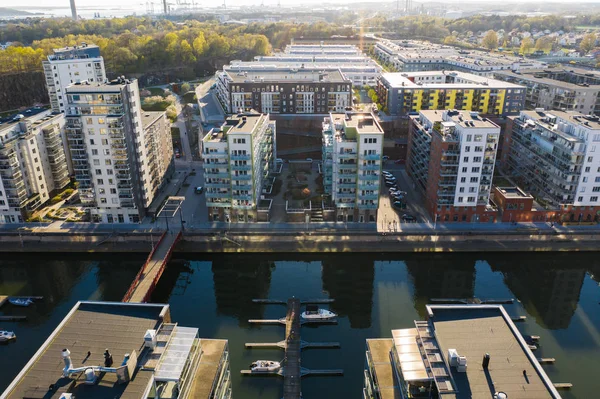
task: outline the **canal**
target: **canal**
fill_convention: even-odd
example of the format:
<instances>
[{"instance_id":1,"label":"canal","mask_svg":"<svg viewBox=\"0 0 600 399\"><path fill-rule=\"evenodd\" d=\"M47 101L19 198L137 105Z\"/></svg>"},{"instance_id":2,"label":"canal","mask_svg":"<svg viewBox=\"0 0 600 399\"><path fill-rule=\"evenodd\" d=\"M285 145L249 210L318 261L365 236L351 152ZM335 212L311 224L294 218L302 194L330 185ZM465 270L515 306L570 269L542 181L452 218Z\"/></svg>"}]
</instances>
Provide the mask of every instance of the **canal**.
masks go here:
<instances>
[{"instance_id":1,"label":"canal","mask_svg":"<svg viewBox=\"0 0 600 399\"><path fill-rule=\"evenodd\" d=\"M303 366L309 368L344 368L344 377L308 377L303 380L303 393L305 398L362 398L365 338L390 337L392 329L412 327L414 320L425 319L425 306L431 298L516 298L516 303L505 307L512 316L527 316L526 322L517 325L524 334L540 335L540 347L535 353L537 357L555 357L557 364L543 366L553 382L573 382L573 390L561 392L564 398L593 398L600 390L600 379L596 377L600 362L600 262L597 254L504 254L483 253L479 254L404 255L400 254L242 255L175 255L152 298L153 302L169 302L173 320L185 326L198 327L202 337L229 339L234 399L260 398L277 399L281 397L282 379L243 377L238 372L257 359L282 359L282 350L244 349L244 342L275 342L283 339L283 326L249 326L247 319L283 317L285 306L252 304L252 298L286 299L291 296L302 298L332 298L336 301L329 307L340 315L338 325L302 328L302 338L307 341L339 341L342 349L310 349L303 352ZM120 255L96 257L70 255L63 259L39 256L0 261L0 295L43 295L45 300L29 308L19 310L8 304L0 310L4 314L27 314L28 320L22 323L1 323L0 329L14 330L19 337L16 343L0 346L0 360L4 372L0 374L0 392L6 387L77 300L120 300L145 257Z\"/></svg>"}]
</instances>

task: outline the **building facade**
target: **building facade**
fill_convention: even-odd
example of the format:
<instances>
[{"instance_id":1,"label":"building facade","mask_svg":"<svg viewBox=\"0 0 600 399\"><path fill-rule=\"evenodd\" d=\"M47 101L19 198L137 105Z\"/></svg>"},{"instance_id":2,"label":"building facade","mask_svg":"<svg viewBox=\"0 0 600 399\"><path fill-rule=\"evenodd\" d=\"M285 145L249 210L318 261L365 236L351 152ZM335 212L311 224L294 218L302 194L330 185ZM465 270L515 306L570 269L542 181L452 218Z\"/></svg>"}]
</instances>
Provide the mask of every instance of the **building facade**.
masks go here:
<instances>
[{"instance_id":1,"label":"building facade","mask_svg":"<svg viewBox=\"0 0 600 399\"><path fill-rule=\"evenodd\" d=\"M57 113L61 112L64 113L67 105L66 92L66 88L70 85L80 82L87 81L91 83L104 83L106 80L106 76L103 58L100 54L99 46L83 43L78 46L68 47L54 50L53 54L48 56L47 60L43 61L43 67L52 110Z\"/></svg>"},{"instance_id":2,"label":"building facade","mask_svg":"<svg viewBox=\"0 0 600 399\"><path fill-rule=\"evenodd\" d=\"M548 110L553 109L565 111L573 111L588 115L591 114L600 115L600 74L590 71L559 68L547 68L522 71L501 71L494 74L497 79L525 86L526 92L525 104L527 109L543 108Z\"/></svg>"},{"instance_id":3,"label":"building facade","mask_svg":"<svg viewBox=\"0 0 600 399\"><path fill-rule=\"evenodd\" d=\"M325 114L331 112L342 112L352 104L352 82L343 76L339 69L334 71L310 71L293 68L274 71L245 71L235 72L231 70L225 70L217 74L216 95L224 109L228 113L234 113L256 111L266 114Z\"/></svg>"},{"instance_id":4,"label":"building facade","mask_svg":"<svg viewBox=\"0 0 600 399\"><path fill-rule=\"evenodd\" d=\"M37 114L0 126L0 223L16 223L25 221L37 209L52 198L53 193L66 187L70 183L68 163L65 153L65 144L61 135L64 124L64 116L60 114L54 114L50 111L44 111Z\"/></svg>"},{"instance_id":5,"label":"building facade","mask_svg":"<svg viewBox=\"0 0 600 399\"><path fill-rule=\"evenodd\" d=\"M560 209L562 221L598 221L597 213L600 209L600 156L596 155L600 148L600 120L595 116L589 116L571 112L553 111L522 111L518 117L509 118L505 134L504 143L507 149L502 156L502 168L521 187L532 194L538 203L547 209Z\"/></svg>"},{"instance_id":6,"label":"building facade","mask_svg":"<svg viewBox=\"0 0 600 399\"><path fill-rule=\"evenodd\" d=\"M323 122L323 183L325 193L330 194L335 208L337 221L358 222L376 222L379 203L380 184L383 150L383 140L384 132L374 115L370 113L347 113L343 114L330 114Z\"/></svg>"},{"instance_id":7,"label":"building facade","mask_svg":"<svg viewBox=\"0 0 600 399\"><path fill-rule=\"evenodd\" d=\"M408 157L406 170L417 188L423 192L425 197L426 207L432 219L438 222L488 222L495 221L496 211L490 202L493 175L500 132L500 127L488 119L481 117L476 112L442 111L420 111L418 116L411 117L411 125L409 133Z\"/></svg>"},{"instance_id":8,"label":"building facade","mask_svg":"<svg viewBox=\"0 0 600 399\"><path fill-rule=\"evenodd\" d=\"M263 190L263 183L274 169L276 156L275 147L276 126L275 121L271 121L268 114L240 114L229 118L221 128L213 129L203 138L201 152L204 163L205 195L208 212L209 220L213 221L234 222L255 222L261 219L258 209Z\"/></svg>"},{"instance_id":9,"label":"building facade","mask_svg":"<svg viewBox=\"0 0 600 399\"><path fill-rule=\"evenodd\" d=\"M525 94L525 87L510 83L462 72L452 71L439 71L435 72L387 73L382 75L378 80L377 93L382 105L387 112L392 115L406 116L422 110L437 109L455 109L479 112L484 115L499 116L514 115L524 108Z\"/></svg>"},{"instance_id":10,"label":"building facade","mask_svg":"<svg viewBox=\"0 0 600 399\"><path fill-rule=\"evenodd\" d=\"M117 223L138 223L144 217L148 208L166 179L174 170L173 152L170 129L164 113L146 113L141 110L138 85L136 80L119 79L105 84L85 84L73 85L67 88L68 106L66 112L66 131L75 177L77 181L82 203L90 207L92 222Z\"/></svg>"}]
</instances>

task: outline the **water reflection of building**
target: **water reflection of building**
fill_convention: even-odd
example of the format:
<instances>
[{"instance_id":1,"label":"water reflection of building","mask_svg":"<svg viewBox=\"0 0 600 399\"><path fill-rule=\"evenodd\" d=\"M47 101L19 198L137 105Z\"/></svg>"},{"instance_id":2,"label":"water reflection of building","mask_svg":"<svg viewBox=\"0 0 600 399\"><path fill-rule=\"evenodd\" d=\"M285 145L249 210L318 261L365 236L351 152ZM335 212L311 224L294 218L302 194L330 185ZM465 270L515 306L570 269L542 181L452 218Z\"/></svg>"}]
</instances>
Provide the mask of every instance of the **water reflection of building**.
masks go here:
<instances>
[{"instance_id":1,"label":"water reflection of building","mask_svg":"<svg viewBox=\"0 0 600 399\"><path fill-rule=\"evenodd\" d=\"M442 258L432 258L406 261L407 269L413 281L414 291L414 300L415 308L421 317L426 317L425 307L431 298L470 298L474 296L475 276L475 262L472 260L454 260L446 255Z\"/></svg>"},{"instance_id":2,"label":"water reflection of building","mask_svg":"<svg viewBox=\"0 0 600 399\"><path fill-rule=\"evenodd\" d=\"M213 280L218 313L238 318L240 323L246 325L249 318L263 318L263 307L253 303L251 299L260 298L267 298L270 290L271 273L275 266L274 262L257 260L256 254L249 256L229 256L215 257L212 263Z\"/></svg>"},{"instance_id":3,"label":"water reflection of building","mask_svg":"<svg viewBox=\"0 0 600 399\"><path fill-rule=\"evenodd\" d=\"M347 316L352 328L369 328L371 325L371 316L373 301L374 263L371 259L353 257L351 262L343 261L339 259L330 261L328 260L322 262L322 281L323 289L329 293L330 298L335 299L335 302L331 304L330 308L342 317Z\"/></svg>"},{"instance_id":4,"label":"water reflection of building","mask_svg":"<svg viewBox=\"0 0 600 399\"><path fill-rule=\"evenodd\" d=\"M536 260L531 259L523 260L516 266L514 259L496 262L492 266L492 270L503 272L505 284L522 303L527 310L536 316L538 322L548 329L560 329L568 327L578 305L581 290L586 272L584 268L564 268L565 259L549 259L545 257L540 260L538 256Z\"/></svg>"}]
</instances>

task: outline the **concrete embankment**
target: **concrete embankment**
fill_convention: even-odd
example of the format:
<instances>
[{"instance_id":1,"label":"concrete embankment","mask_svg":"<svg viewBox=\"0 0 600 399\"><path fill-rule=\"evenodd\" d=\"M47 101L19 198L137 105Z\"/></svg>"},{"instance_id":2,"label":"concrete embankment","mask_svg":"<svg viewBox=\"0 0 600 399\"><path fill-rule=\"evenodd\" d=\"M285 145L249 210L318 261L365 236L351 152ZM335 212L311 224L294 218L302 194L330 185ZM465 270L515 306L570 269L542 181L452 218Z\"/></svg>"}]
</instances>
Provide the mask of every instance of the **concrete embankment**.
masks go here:
<instances>
[{"instance_id":1,"label":"concrete embankment","mask_svg":"<svg viewBox=\"0 0 600 399\"><path fill-rule=\"evenodd\" d=\"M355 233L341 234L320 232L309 235L302 233L278 233L270 235L259 233L200 234L187 232L175 248L175 252L200 252L204 253L255 252L259 253L296 252L310 253L323 252L460 252L505 251L599 251L600 233L553 233L535 234L519 232L493 234L489 232L477 234L461 233L448 233L435 236L420 234L381 235L373 233ZM149 252L159 236L156 232L152 236L147 233L101 233L97 232L71 233L33 233L1 232L0 237L0 252Z\"/></svg>"}]
</instances>

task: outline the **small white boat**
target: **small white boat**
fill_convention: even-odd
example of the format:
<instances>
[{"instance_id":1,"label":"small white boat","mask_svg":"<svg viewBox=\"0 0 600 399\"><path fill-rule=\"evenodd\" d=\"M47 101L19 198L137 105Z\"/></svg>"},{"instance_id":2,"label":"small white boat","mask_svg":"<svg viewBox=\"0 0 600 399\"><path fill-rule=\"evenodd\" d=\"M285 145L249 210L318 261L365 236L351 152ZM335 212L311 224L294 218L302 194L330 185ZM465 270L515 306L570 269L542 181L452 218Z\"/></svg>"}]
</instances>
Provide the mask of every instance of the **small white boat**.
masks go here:
<instances>
[{"instance_id":1,"label":"small white boat","mask_svg":"<svg viewBox=\"0 0 600 399\"><path fill-rule=\"evenodd\" d=\"M16 335L12 332L3 330L0 330L0 342L7 342L11 340L16 339Z\"/></svg>"},{"instance_id":2,"label":"small white boat","mask_svg":"<svg viewBox=\"0 0 600 399\"><path fill-rule=\"evenodd\" d=\"M261 360L257 360L251 364L251 371L256 372L273 372L278 371L281 367L281 366L280 362L275 361Z\"/></svg>"},{"instance_id":3,"label":"small white boat","mask_svg":"<svg viewBox=\"0 0 600 399\"><path fill-rule=\"evenodd\" d=\"M21 306L26 307L34 303L33 302L30 298L9 298L9 300L8 301L12 304L16 306Z\"/></svg>"},{"instance_id":4,"label":"small white boat","mask_svg":"<svg viewBox=\"0 0 600 399\"><path fill-rule=\"evenodd\" d=\"M313 305L309 305L306 307L306 311L301 314L301 317L306 320L326 320L331 319L337 317L337 314L331 311L325 309L321 309Z\"/></svg>"}]
</instances>

